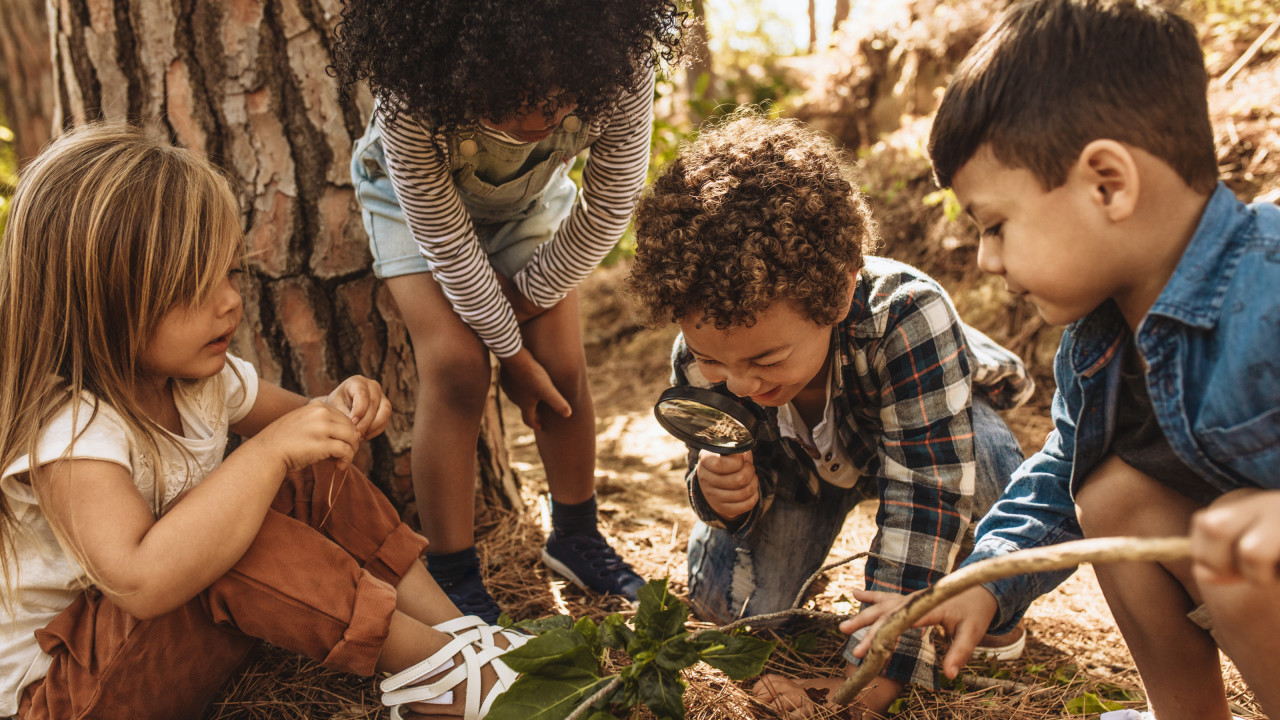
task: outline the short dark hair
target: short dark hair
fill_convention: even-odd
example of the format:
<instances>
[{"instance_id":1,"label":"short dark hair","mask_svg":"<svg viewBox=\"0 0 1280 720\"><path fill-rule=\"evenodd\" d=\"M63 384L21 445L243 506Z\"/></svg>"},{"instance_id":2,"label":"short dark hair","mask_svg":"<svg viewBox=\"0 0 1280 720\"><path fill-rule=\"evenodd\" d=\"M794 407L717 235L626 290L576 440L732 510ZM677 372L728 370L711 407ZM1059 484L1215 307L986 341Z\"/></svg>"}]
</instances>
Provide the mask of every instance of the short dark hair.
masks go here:
<instances>
[{"instance_id":1,"label":"short dark hair","mask_svg":"<svg viewBox=\"0 0 1280 720\"><path fill-rule=\"evenodd\" d=\"M771 119L750 106L705 127L662 170L650 191L641 199L636 212L636 257L626 284L638 310L650 326L689 319L721 329L754 325L761 313L779 302L788 302L818 325L835 324L846 305L851 277L863 267L863 247L874 244L875 228L866 203L853 179L852 167L831 139L793 120Z\"/></svg>"},{"instance_id":2,"label":"short dark hair","mask_svg":"<svg viewBox=\"0 0 1280 720\"><path fill-rule=\"evenodd\" d=\"M1207 101L1207 75L1195 28L1184 18L1144 0L1023 0L1009 7L966 57L947 88L933 125L928 147L940 187L951 187L955 173L986 143L999 161L1013 167L1026 167L1049 189L1060 186L1085 145L1097 139L1111 139L1145 150L1171 166L1191 188L1210 193L1219 177Z\"/></svg>"}]
</instances>

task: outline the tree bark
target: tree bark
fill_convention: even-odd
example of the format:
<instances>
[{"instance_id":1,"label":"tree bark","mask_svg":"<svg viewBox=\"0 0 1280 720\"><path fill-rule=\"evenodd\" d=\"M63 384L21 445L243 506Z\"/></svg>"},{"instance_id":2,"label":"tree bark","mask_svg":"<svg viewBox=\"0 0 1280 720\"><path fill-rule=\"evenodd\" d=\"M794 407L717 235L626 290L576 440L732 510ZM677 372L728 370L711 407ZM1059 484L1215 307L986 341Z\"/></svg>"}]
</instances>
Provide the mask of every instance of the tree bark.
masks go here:
<instances>
[{"instance_id":1,"label":"tree bark","mask_svg":"<svg viewBox=\"0 0 1280 720\"><path fill-rule=\"evenodd\" d=\"M688 29L685 46L689 61L685 69L685 94L687 101L686 107L690 117L691 124L696 127L705 119L705 100L714 96L715 75L712 56L709 46L709 37L706 23L705 0L692 0L690 7L693 20Z\"/></svg>"},{"instance_id":2,"label":"tree bark","mask_svg":"<svg viewBox=\"0 0 1280 720\"><path fill-rule=\"evenodd\" d=\"M14 151L20 167L37 154L52 132L51 110L53 106L53 93L50 45L45 0L4 0L3 10L0 14L0 113L14 134Z\"/></svg>"},{"instance_id":3,"label":"tree bark","mask_svg":"<svg viewBox=\"0 0 1280 720\"><path fill-rule=\"evenodd\" d=\"M249 272L243 284L244 319L233 341L233 352L254 363L262 377L309 396L325 394L347 375L362 374L379 380L395 408L388 431L358 457L358 462L403 510L412 498L409 457L417 379L409 337L389 292L371 273L369 252L348 169L354 141L360 136L373 103L365 91L351 104L340 104L336 81L327 75L332 28L340 18L341 0L50 0L56 123L66 127L97 119L124 120L142 124L214 162L228 173L240 190L245 219ZM514 476L508 462L495 393L478 442L480 497L511 507L520 504Z\"/></svg>"}]
</instances>

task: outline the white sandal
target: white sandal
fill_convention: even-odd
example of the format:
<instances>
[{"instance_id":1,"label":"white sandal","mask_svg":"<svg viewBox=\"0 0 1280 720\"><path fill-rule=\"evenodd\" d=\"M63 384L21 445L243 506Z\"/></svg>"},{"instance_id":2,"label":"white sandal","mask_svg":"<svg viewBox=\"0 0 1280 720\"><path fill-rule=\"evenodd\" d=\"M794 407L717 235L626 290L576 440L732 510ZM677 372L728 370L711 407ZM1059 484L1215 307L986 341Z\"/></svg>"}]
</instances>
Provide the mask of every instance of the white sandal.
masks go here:
<instances>
[{"instance_id":1,"label":"white sandal","mask_svg":"<svg viewBox=\"0 0 1280 720\"><path fill-rule=\"evenodd\" d=\"M434 626L454 638L450 642L426 659L382 681L380 687L383 693L381 702L390 709L392 720L401 720L400 707L409 703L448 704L453 702L453 688L467 679L464 720L479 720L485 716L496 697L512 685L518 675L498 659L506 651L524 644L530 636L496 626L490 626L475 616L465 616ZM496 682L481 703L481 670L487 664L491 665L497 676ZM499 634L508 640L509 647L499 647L494 640ZM454 655L461 655L462 663L459 667Z\"/></svg>"}]
</instances>

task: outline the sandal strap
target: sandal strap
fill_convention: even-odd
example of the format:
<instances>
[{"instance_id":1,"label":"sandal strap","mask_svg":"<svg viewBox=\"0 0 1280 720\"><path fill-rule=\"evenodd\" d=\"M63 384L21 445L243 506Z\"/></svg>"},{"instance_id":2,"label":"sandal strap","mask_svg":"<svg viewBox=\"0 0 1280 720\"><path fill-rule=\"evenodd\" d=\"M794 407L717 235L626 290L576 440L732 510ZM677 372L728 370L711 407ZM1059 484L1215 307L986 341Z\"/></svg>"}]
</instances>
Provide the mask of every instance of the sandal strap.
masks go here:
<instances>
[{"instance_id":1,"label":"sandal strap","mask_svg":"<svg viewBox=\"0 0 1280 720\"><path fill-rule=\"evenodd\" d=\"M391 708L392 720L401 720L400 707L409 703L446 704L453 702L453 688L467 679L464 717L468 720L479 720L486 715L495 699L515 682L519 674L501 661L500 657L509 650L526 643L531 637L516 631L474 622L477 618L463 616L434 627L455 636L450 642L426 659L380 682L382 704ZM496 674L496 682L482 700L481 670L489 664ZM501 634L510 647L500 647L495 640ZM455 656L461 657L461 663L454 661ZM423 684L434 678L434 682Z\"/></svg>"}]
</instances>

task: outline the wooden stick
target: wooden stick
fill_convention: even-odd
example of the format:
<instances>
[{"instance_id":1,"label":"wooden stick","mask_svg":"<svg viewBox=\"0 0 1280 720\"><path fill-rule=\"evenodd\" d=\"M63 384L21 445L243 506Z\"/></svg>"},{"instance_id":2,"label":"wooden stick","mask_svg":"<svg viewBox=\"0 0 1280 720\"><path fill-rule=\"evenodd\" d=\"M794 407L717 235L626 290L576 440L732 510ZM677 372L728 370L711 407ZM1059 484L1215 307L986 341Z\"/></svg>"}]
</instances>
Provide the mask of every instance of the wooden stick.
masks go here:
<instances>
[{"instance_id":1,"label":"wooden stick","mask_svg":"<svg viewBox=\"0 0 1280 720\"><path fill-rule=\"evenodd\" d=\"M870 648L857 671L846 680L832 697L832 701L841 705L849 703L881 672L889 657L899 635L935 607L950 598L974 586L1014 575L1067 568L1083 563L1130 562L1167 562L1190 558L1190 540L1181 537L1152 538L1116 537L1080 540L1015 552L977 562L943 578L934 585L913 595L905 606L888 616L873 638Z\"/></svg>"}]
</instances>

